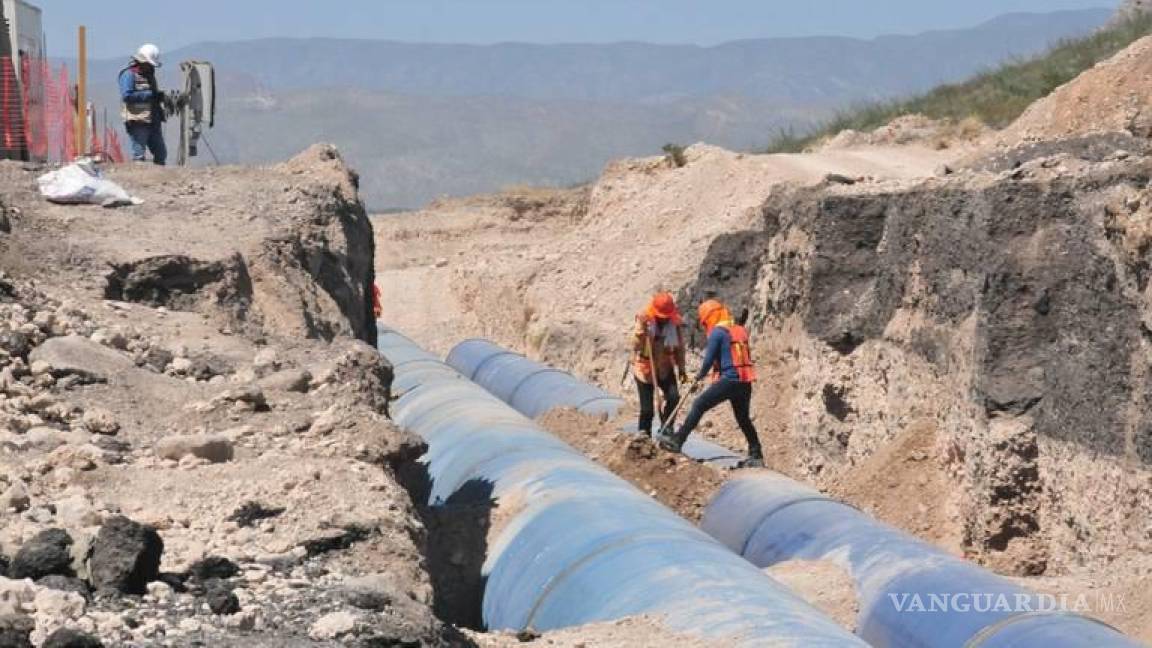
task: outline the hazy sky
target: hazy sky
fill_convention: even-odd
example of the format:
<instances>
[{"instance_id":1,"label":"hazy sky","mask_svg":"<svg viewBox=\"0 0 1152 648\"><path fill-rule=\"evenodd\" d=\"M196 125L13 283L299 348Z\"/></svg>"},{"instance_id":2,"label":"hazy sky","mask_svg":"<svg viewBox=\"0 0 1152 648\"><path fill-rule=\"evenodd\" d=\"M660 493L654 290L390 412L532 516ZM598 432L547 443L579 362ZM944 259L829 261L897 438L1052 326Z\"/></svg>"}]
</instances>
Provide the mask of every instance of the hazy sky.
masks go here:
<instances>
[{"instance_id":1,"label":"hazy sky","mask_svg":"<svg viewBox=\"0 0 1152 648\"><path fill-rule=\"evenodd\" d=\"M98 57L128 55L142 41L153 41L168 50L203 40L237 40L277 36L321 36L373 38L419 42L488 43L510 41L543 43L633 41L711 44L735 39L774 36L837 35L869 37L887 33L913 33L925 30L969 26L1003 13L1117 6L1119 0L775 0L225 0L178 2L171 0L31 0L43 8L51 56L75 55L75 27L83 22L89 29L90 55Z\"/></svg>"}]
</instances>

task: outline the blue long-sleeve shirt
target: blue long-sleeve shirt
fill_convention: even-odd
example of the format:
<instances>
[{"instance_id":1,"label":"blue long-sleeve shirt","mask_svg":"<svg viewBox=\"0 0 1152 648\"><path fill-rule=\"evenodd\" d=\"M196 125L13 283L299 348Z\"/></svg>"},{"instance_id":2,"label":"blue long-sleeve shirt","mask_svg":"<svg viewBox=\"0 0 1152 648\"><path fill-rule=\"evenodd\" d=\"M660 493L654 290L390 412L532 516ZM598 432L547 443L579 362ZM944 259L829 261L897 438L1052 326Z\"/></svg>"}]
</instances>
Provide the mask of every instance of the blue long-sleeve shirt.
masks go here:
<instances>
[{"instance_id":1,"label":"blue long-sleeve shirt","mask_svg":"<svg viewBox=\"0 0 1152 648\"><path fill-rule=\"evenodd\" d=\"M696 377L696 381L701 381L719 364L719 379L723 381L739 381L739 373L733 363L731 348L731 335L727 328L720 326L716 326L709 335L701 368Z\"/></svg>"},{"instance_id":2,"label":"blue long-sleeve shirt","mask_svg":"<svg viewBox=\"0 0 1152 648\"><path fill-rule=\"evenodd\" d=\"M143 103L152 101L155 97L155 93L151 89L139 90L136 89L136 83L135 72L131 67L122 71L118 80L121 99L127 103Z\"/></svg>"}]
</instances>

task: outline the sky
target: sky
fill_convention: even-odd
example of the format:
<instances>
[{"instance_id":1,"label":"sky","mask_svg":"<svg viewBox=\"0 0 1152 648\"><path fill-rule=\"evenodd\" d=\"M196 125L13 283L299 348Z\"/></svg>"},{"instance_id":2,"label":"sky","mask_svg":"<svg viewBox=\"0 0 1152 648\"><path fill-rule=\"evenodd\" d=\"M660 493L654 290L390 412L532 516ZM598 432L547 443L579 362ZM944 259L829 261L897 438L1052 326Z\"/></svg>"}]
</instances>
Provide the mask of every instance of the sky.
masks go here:
<instances>
[{"instance_id":1,"label":"sky","mask_svg":"<svg viewBox=\"0 0 1152 648\"><path fill-rule=\"evenodd\" d=\"M691 43L706 45L746 38L823 35L867 37L970 26L1005 13L1021 11L1036 12L1118 6L1119 0L758 0L198 0L189 3L172 0L30 0L43 9L50 56L75 56L76 25L86 24L89 34L89 55L98 58L128 55L142 42L151 41L168 50L205 40L227 41L269 37L342 37L449 43L487 43L511 41L539 43L595 43L631 40L659 43Z\"/></svg>"}]
</instances>

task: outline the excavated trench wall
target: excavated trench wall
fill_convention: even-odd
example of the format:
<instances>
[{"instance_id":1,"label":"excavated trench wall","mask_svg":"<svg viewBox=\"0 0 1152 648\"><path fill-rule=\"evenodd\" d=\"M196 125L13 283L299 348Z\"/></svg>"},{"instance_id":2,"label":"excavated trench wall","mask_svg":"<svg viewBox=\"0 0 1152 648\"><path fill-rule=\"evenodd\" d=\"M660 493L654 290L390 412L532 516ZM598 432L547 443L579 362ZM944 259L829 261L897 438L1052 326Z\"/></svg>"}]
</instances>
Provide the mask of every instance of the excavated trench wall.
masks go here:
<instances>
[{"instance_id":1,"label":"excavated trench wall","mask_svg":"<svg viewBox=\"0 0 1152 648\"><path fill-rule=\"evenodd\" d=\"M933 431L936 451L924 470L944 470L952 481L951 502L926 502L930 506L953 506L959 511L964 549L994 568L1028 575L1081 563L1105 563L1127 552L1152 549L1152 427L1148 407L1152 333L1152 218L1148 158L1116 160L1063 173L1035 163L997 175L967 175L909 185L822 186L778 191L763 208L763 228L717 238L696 282L679 296L686 304L711 294L751 307L753 332L759 346L781 349L794 377L787 406L801 474L824 484L917 427ZM762 384L761 393L780 387Z\"/></svg>"}]
</instances>

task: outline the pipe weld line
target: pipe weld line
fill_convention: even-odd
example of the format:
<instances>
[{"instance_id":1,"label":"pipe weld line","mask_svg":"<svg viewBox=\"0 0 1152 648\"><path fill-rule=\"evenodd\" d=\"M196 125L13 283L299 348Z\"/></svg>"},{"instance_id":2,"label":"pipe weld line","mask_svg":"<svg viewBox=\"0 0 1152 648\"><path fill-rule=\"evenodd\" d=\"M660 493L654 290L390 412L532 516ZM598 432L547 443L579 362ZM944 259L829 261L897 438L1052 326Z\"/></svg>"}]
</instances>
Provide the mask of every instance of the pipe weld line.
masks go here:
<instances>
[{"instance_id":1,"label":"pipe weld line","mask_svg":"<svg viewBox=\"0 0 1152 648\"><path fill-rule=\"evenodd\" d=\"M1070 612L1052 612L1033 611L1018 613L1003 619L984 628L965 643L962 648L979 648L1006 628L1021 622L1036 618L1067 618L1090 622L1116 632L1122 634L1118 629L1111 625L1098 619Z\"/></svg>"},{"instance_id":2,"label":"pipe weld line","mask_svg":"<svg viewBox=\"0 0 1152 648\"><path fill-rule=\"evenodd\" d=\"M501 350L483 359L472 371L467 377L471 380L475 378L480 372L483 367L496 358L507 355L511 355L526 358L525 356L509 351ZM479 341L479 339L468 340L471 341ZM468 341L460 343L465 345Z\"/></svg>"},{"instance_id":3,"label":"pipe weld line","mask_svg":"<svg viewBox=\"0 0 1152 648\"><path fill-rule=\"evenodd\" d=\"M517 394L524 385L530 380L540 375L552 373L571 377L571 374L552 368L545 367L536 370L526 375L516 386L509 395L505 403L513 403Z\"/></svg>"},{"instance_id":4,"label":"pipe weld line","mask_svg":"<svg viewBox=\"0 0 1152 648\"><path fill-rule=\"evenodd\" d=\"M810 502L819 501L836 502L836 500L823 496L809 496L803 498L795 499L772 508L767 513L763 514L753 527L744 540L739 555L745 557L752 539L768 520L771 517L783 510L795 505ZM766 567L769 565L765 565L761 567Z\"/></svg>"},{"instance_id":5,"label":"pipe weld line","mask_svg":"<svg viewBox=\"0 0 1152 648\"><path fill-rule=\"evenodd\" d=\"M680 542L696 545L700 543L698 538L686 538L681 534L658 533L651 534L644 538L644 532L633 533L608 543L587 554L567 567L550 579L544 589L537 598L535 603L530 611L523 627L518 630L522 631L531 629L539 609L554 589L579 569L594 559L613 549L628 545L640 539L656 539L664 538L668 540L669 544Z\"/></svg>"}]
</instances>

